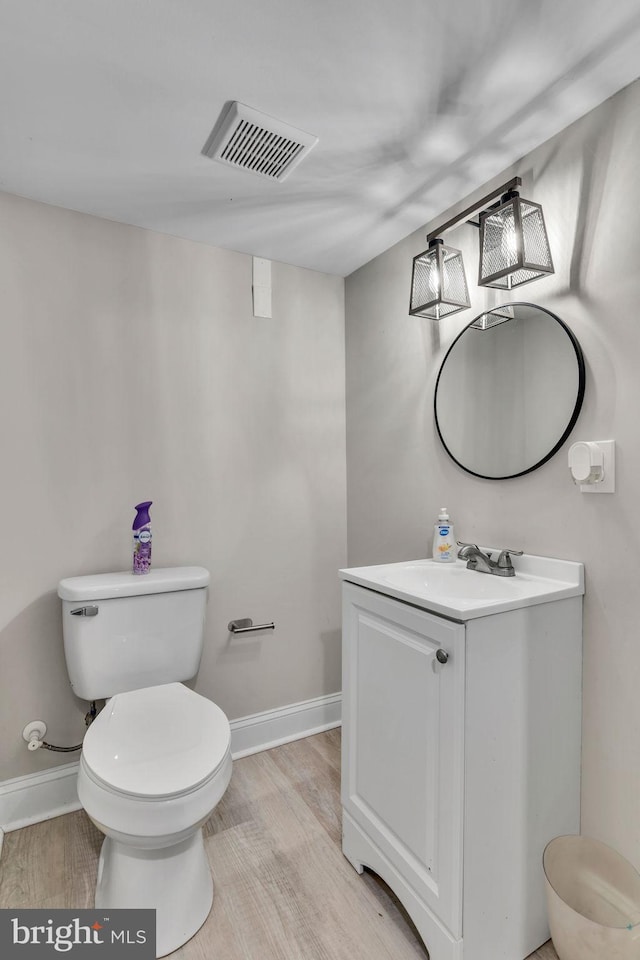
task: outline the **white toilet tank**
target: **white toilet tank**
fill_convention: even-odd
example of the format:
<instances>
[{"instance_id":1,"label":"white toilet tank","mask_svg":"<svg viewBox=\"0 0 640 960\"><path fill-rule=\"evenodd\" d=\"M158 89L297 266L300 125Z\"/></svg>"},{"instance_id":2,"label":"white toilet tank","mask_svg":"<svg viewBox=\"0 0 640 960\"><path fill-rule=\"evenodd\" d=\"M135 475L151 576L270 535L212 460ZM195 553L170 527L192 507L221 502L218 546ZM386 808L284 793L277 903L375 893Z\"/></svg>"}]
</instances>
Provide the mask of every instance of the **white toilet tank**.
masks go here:
<instances>
[{"instance_id":1,"label":"white toilet tank","mask_svg":"<svg viewBox=\"0 0 640 960\"><path fill-rule=\"evenodd\" d=\"M64 649L68 672L73 690L78 697L89 700L106 698L118 693L192 678L198 670L203 648L203 629L209 572L201 567L176 567L153 570L147 575L134 575L126 572L75 577L60 580L58 594L62 601Z\"/></svg>"}]
</instances>

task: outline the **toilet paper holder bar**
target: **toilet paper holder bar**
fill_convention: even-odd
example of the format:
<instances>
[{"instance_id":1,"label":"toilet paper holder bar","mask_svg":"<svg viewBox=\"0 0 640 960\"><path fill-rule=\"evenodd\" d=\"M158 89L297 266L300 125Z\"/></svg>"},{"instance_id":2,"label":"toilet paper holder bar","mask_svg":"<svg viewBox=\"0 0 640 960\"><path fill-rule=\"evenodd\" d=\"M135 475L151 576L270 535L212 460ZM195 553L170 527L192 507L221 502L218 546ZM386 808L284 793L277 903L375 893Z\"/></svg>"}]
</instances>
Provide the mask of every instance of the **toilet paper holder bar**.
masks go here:
<instances>
[{"instance_id":1,"label":"toilet paper holder bar","mask_svg":"<svg viewBox=\"0 0 640 960\"><path fill-rule=\"evenodd\" d=\"M252 618L243 618L230 621L228 624L228 629L230 633L238 634L262 630L275 629L275 623L273 622L261 624L254 624Z\"/></svg>"}]
</instances>

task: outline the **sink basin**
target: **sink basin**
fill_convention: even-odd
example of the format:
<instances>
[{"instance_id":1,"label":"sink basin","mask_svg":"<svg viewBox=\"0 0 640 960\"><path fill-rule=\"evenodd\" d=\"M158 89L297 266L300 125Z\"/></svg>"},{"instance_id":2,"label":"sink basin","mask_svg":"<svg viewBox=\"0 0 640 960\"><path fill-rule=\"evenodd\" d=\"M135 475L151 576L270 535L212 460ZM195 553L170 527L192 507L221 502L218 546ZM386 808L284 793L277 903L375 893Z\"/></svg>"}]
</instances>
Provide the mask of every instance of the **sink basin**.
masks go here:
<instances>
[{"instance_id":1,"label":"sink basin","mask_svg":"<svg viewBox=\"0 0 640 960\"><path fill-rule=\"evenodd\" d=\"M392 569L382 578L389 584L413 594L417 592L430 596L437 596L460 601L473 600L488 601L511 598L515 595L520 595L531 588L530 578L506 578L478 573L467 569L465 564L458 563L445 565L429 560L421 562L402 564L396 569Z\"/></svg>"},{"instance_id":2,"label":"sink basin","mask_svg":"<svg viewBox=\"0 0 640 960\"><path fill-rule=\"evenodd\" d=\"M468 570L464 561L444 564L428 559L340 570L342 579L397 598L456 620L466 620L531 605L584 594L583 564L549 558L525 555L512 559L517 574L513 577L501 577Z\"/></svg>"}]
</instances>

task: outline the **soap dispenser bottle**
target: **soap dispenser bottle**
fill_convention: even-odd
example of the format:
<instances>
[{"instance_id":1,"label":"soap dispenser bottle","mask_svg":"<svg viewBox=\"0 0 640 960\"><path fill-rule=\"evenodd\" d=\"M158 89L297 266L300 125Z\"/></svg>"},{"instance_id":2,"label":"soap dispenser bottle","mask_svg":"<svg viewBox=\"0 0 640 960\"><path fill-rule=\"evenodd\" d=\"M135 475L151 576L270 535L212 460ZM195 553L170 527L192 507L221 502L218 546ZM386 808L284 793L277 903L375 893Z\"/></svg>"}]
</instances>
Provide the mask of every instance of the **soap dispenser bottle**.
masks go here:
<instances>
[{"instance_id":1,"label":"soap dispenser bottle","mask_svg":"<svg viewBox=\"0 0 640 960\"><path fill-rule=\"evenodd\" d=\"M140 502L135 507L137 512L132 526L133 532L133 565L132 572L137 575L148 574L151 568L151 542L152 538L149 511L152 501Z\"/></svg>"},{"instance_id":2,"label":"soap dispenser bottle","mask_svg":"<svg viewBox=\"0 0 640 960\"><path fill-rule=\"evenodd\" d=\"M456 558L456 544L453 525L448 514L446 507L442 507L438 516L438 521L434 526L433 549L433 559L438 562L455 562Z\"/></svg>"}]
</instances>

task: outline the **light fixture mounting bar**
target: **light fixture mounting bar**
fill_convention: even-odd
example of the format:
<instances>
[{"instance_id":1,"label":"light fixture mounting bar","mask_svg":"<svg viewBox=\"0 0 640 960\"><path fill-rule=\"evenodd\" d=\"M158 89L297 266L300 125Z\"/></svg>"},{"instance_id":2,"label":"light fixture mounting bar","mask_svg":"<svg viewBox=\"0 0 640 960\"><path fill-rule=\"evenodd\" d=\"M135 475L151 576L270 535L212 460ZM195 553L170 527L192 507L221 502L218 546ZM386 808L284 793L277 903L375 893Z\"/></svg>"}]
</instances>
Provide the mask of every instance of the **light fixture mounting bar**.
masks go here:
<instances>
[{"instance_id":1,"label":"light fixture mounting bar","mask_svg":"<svg viewBox=\"0 0 640 960\"><path fill-rule=\"evenodd\" d=\"M439 225L436 229L427 234L427 240L428 242L439 237L447 230L470 217L473 214L482 208L486 207L491 201L502 195L510 190L515 189L521 186L522 181L520 177L514 177L477 201L473 204L443 224Z\"/></svg>"}]
</instances>

